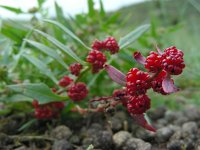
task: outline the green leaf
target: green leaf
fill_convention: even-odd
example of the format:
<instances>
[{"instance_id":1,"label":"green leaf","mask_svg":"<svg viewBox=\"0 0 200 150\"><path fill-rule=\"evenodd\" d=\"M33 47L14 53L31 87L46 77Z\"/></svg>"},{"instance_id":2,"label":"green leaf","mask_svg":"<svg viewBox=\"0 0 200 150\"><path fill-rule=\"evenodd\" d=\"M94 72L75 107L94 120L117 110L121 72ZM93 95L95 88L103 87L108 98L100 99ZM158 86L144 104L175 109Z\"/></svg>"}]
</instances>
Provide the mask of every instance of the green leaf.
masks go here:
<instances>
[{"instance_id":1,"label":"green leaf","mask_svg":"<svg viewBox=\"0 0 200 150\"><path fill-rule=\"evenodd\" d=\"M8 85L8 88L16 92L18 92L26 96L30 97L34 99L37 99L40 104L43 104L55 101L63 101L68 99L68 97L61 96L54 94L46 84L42 83L37 83L33 84L29 83L23 83L25 84Z\"/></svg>"},{"instance_id":2,"label":"green leaf","mask_svg":"<svg viewBox=\"0 0 200 150\"><path fill-rule=\"evenodd\" d=\"M41 8L43 4L45 1L46 0L37 0L39 8Z\"/></svg>"},{"instance_id":3,"label":"green leaf","mask_svg":"<svg viewBox=\"0 0 200 150\"><path fill-rule=\"evenodd\" d=\"M88 0L88 13L90 17L93 17L95 14L94 4L93 0Z\"/></svg>"},{"instance_id":4,"label":"green leaf","mask_svg":"<svg viewBox=\"0 0 200 150\"><path fill-rule=\"evenodd\" d=\"M100 6L100 14L103 18L104 17L106 13L105 14L104 6L102 0L99 0Z\"/></svg>"},{"instance_id":5,"label":"green leaf","mask_svg":"<svg viewBox=\"0 0 200 150\"><path fill-rule=\"evenodd\" d=\"M47 65L43 63L43 62L36 58L30 55L24 54L22 55L28 60L36 67L41 71L41 73L45 74L47 76L56 84L58 83L57 79L56 79L51 71L47 66Z\"/></svg>"},{"instance_id":6,"label":"green leaf","mask_svg":"<svg viewBox=\"0 0 200 150\"><path fill-rule=\"evenodd\" d=\"M17 14L24 13L20 8L15 8L13 7L0 5L0 7L4 8Z\"/></svg>"},{"instance_id":7,"label":"green leaf","mask_svg":"<svg viewBox=\"0 0 200 150\"><path fill-rule=\"evenodd\" d=\"M57 40L53 37L48 34L45 33L39 30L35 30L35 31L43 36L50 41L59 48L64 51L64 52L70 56L75 60L80 63L84 65L86 63L80 59L71 49Z\"/></svg>"},{"instance_id":8,"label":"green leaf","mask_svg":"<svg viewBox=\"0 0 200 150\"><path fill-rule=\"evenodd\" d=\"M19 62L19 60L24 52L25 52L25 48L27 43L25 40L21 43L23 44L20 46L19 53L16 55L14 57L13 66L12 64L11 71L12 71L16 68ZM34 30L32 29L31 28L27 34L26 33L25 39L28 39L32 34Z\"/></svg>"},{"instance_id":9,"label":"green leaf","mask_svg":"<svg viewBox=\"0 0 200 150\"><path fill-rule=\"evenodd\" d=\"M23 131L23 130L28 128L32 126L33 124L37 122L37 119L32 119L30 120L21 126L18 130L19 131Z\"/></svg>"},{"instance_id":10,"label":"green leaf","mask_svg":"<svg viewBox=\"0 0 200 150\"><path fill-rule=\"evenodd\" d=\"M130 44L137 40L140 36L148 30L150 26L149 24L145 24L147 25L143 25L139 27L125 36L120 39L119 43L120 49L122 49L126 47Z\"/></svg>"},{"instance_id":11,"label":"green leaf","mask_svg":"<svg viewBox=\"0 0 200 150\"><path fill-rule=\"evenodd\" d=\"M42 52L58 61L63 67L68 68L68 65L66 64L65 63L61 57L56 53L56 51L49 47L44 45L44 44L39 43L34 41L25 39L28 43L32 45Z\"/></svg>"},{"instance_id":12,"label":"green leaf","mask_svg":"<svg viewBox=\"0 0 200 150\"><path fill-rule=\"evenodd\" d=\"M77 37L74 33L63 25L58 22L51 20L46 19L43 21L53 24L64 31L64 32L70 36L75 40L81 44L81 45L90 50L92 49L85 44L84 43L81 39Z\"/></svg>"}]
</instances>

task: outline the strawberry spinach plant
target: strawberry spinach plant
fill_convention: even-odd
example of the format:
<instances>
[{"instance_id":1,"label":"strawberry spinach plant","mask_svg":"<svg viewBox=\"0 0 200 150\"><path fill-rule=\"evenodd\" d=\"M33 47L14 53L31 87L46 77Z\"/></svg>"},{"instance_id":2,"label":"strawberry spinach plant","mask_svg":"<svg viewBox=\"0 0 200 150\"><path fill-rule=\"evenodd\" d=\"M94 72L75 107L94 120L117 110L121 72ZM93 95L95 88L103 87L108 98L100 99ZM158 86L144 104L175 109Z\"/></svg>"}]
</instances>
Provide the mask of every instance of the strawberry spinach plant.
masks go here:
<instances>
[{"instance_id":1,"label":"strawberry spinach plant","mask_svg":"<svg viewBox=\"0 0 200 150\"><path fill-rule=\"evenodd\" d=\"M59 117L62 110L70 104L63 102L68 101L74 105L70 105L68 109L73 112L78 112L82 114L92 112L104 112L110 107L114 108L120 105L124 106L135 121L143 127L151 131L156 131L146 120L144 114L151 106L151 101L147 94L147 90L151 88L156 92L165 95L178 91L178 89L174 85L174 80L170 77L173 75L180 75L185 66L183 58L183 52L174 46L165 49L163 53L158 47L157 52L151 51L146 58L138 51L133 54L133 56L137 62L143 65L147 71L147 73L137 68L132 68L125 74L110 64L116 58L114 56L135 40L135 34L139 33L141 34L148 29L149 25L145 25L127 35L118 42L114 37L109 37L104 40L95 40L92 44L91 48L87 46L74 34L68 29L57 22L50 20L45 21L58 26L87 49L88 49L88 53L84 59L79 58L73 51L61 44L50 36L38 30L34 30L43 36L47 36L47 39L51 41L56 45L64 49L68 56L72 58L75 61L68 66L68 74L65 74L57 81L51 74L47 68L45 74L55 82L55 86L51 89L44 83L30 84L32 83L26 83L14 85L9 85L8 87L17 92L19 92L34 99L32 103L35 110L33 115L38 119L50 119ZM122 86L120 88L114 90L112 95L108 96L100 96L96 95L92 97L89 95L90 91L87 81L81 81L83 76L88 74L95 75L105 71L112 80ZM37 62L30 56L23 54L27 59L40 69L42 67L43 63L39 61ZM43 45L27 39L26 41L40 49L49 50L48 48ZM83 108L79 103L86 98L90 101L86 102L90 104L88 108ZM95 106L91 103L105 101L108 103ZM52 57L58 56L56 52ZM55 53L52 51L48 51L49 52Z\"/></svg>"}]
</instances>

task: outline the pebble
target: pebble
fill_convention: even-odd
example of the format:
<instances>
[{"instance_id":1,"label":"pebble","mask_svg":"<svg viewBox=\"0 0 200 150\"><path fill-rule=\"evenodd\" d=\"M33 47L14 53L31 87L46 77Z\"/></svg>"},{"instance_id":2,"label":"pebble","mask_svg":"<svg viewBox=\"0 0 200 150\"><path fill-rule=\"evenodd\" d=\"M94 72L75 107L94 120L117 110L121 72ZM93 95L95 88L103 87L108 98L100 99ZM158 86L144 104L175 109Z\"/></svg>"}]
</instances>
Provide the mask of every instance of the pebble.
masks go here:
<instances>
[{"instance_id":1,"label":"pebble","mask_svg":"<svg viewBox=\"0 0 200 150\"><path fill-rule=\"evenodd\" d=\"M120 131L118 132L113 135L113 139L114 143L116 146L116 147L120 148L120 147L124 146L124 145L128 139L130 139L132 137L130 133L126 131Z\"/></svg>"},{"instance_id":2,"label":"pebble","mask_svg":"<svg viewBox=\"0 0 200 150\"><path fill-rule=\"evenodd\" d=\"M124 147L123 150L151 150L151 146L152 147L150 143L144 142L143 140L135 138L130 138L126 143L125 149Z\"/></svg>"},{"instance_id":3,"label":"pebble","mask_svg":"<svg viewBox=\"0 0 200 150\"><path fill-rule=\"evenodd\" d=\"M164 117L166 111L166 107L162 106L159 107L153 110L150 110L148 113L149 118L151 118L153 120L157 120Z\"/></svg>"},{"instance_id":4,"label":"pebble","mask_svg":"<svg viewBox=\"0 0 200 150\"><path fill-rule=\"evenodd\" d=\"M51 133L51 135L54 139L55 138L59 140L64 139L66 140L69 139L72 134L71 130L66 126L65 125L62 125L58 126L54 129L53 130Z\"/></svg>"},{"instance_id":5,"label":"pebble","mask_svg":"<svg viewBox=\"0 0 200 150\"><path fill-rule=\"evenodd\" d=\"M110 121L111 127L111 129L115 132L116 132L122 129L123 125L122 127L122 123L119 118L115 117L113 117L108 121Z\"/></svg>"},{"instance_id":6,"label":"pebble","mask_svg":"<svg viewBox=\"0 0 200 150\"><path fill-rule=\"evenodd\" d=\"M156 138L155 138L157 142L162 143L168 141L170 137L174 134L174 131L169 127L165 127L158 129L156 133Z\"/></svg>"},{"instance_id":7,"label":"pebble","mask_svg":"<svg viewBox=\"0 0 200 150\"><path fill-rule=\"evenodd\" d=\"M196 123L194 122L186 122L188 123L184 123L182 127L182 132L184 137L187 137L191 135L195 135L198 131L198 127Z\"/></svg>"},{"instance_id":8,"label":"pebble","mask_svg":"<svg viewBox=\"0 0 200 150\"><path fill-rule=\"evenodd\" d=\"M72 146L67 140L63 139L61 140L56 140L53 145L52 148L52 150L73 150L73 147Z\"/></svg>"},{"instance_id":9,"label":"pebble","mask_svg":"<svg viewBox=\"0 0 200 150\"><path fill-rule=\"evenodd\" d=\"M186 117L191 121L195 121L200 120L200 112L199 108L198 108L195 106L187 106L184 111L185 112L183 112L185 117Z\"/></svg>"}]
</instances>

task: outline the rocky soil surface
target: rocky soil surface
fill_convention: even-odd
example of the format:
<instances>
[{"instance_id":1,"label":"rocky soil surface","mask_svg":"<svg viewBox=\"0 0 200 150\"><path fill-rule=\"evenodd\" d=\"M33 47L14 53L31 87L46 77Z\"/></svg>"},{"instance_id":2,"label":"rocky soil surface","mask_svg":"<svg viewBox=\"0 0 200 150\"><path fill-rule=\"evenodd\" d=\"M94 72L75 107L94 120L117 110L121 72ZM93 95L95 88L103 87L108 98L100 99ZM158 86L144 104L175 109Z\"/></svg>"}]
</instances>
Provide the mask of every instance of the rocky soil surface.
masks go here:
<instances>
[{"instance_id":1,"label":"rocky soil surface","mask_svg":"<svg viewBox=\"0 0 200 150\"><path fill-rule=\"evenodd\" d=\"M0 150L72 150L136 150L167 150L165 149L174 150L200 150L200 109L194 106L187 106L183 111L169 111L164 107L160 107L154 110L148 112L148 115L152 121L153 126L158 129L156 133L150 132L140 127L139 128L125 111L119 110L112 116L111 115L97 114L91 114L84 117L70 117L67 121L58 123L52 122L51 123L45 122L38 122L28 129L23 132L17 131L21 121L23 120L23 116L7 117L7 123L4 117L0 117Z\"/></svg>"}]
</instances>

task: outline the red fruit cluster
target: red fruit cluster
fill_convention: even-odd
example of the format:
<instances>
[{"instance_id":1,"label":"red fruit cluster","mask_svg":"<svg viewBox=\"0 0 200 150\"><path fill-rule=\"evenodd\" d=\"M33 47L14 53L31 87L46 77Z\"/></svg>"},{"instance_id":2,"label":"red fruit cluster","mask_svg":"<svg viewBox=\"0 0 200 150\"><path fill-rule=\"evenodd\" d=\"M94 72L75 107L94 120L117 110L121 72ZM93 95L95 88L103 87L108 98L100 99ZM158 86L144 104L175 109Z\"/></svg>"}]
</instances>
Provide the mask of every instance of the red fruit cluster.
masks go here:
<instances>
[{"instance_id":1,"label":"red fruit cluster","mask_svg":"<svg viewBox=\"0 0 200 150\"><path fill-rule=\"evenodd\" d=\"M38 119L50 119L59 117L61 111L65 106L64 102L53 102L45 104L40 105L37 100L33 100L32 104L35 109L34 116Z\"/></svg>"},{"instance_id":2,"label":"red fruit cluster","mask_svg":"<svg viewBox=\"0 0 200 150\"><path fill-rule=\"evenodd\" d=\"M93 50L91 50L86 59L87 61L87 62L91 63L92 67L92 73L98 73L102 68L103 70L103 67L106 61L107 61L106 57L101 51Z\"/></svg>"},{"instance_id":3,"label":"red fruit cluster","mask_svg":"<svg viewBox=\"0 0 200 150\"><path fill-rule=\"evenodd\" d=\"M178 75L183 72L182 71L185 66L183 58L183 53L180 49L179 51L175 46L168 48L164 50L164 53L150 52L149 56L145 59L139 52L134 55L135 59L140 63L145 65L144 66L148 71L149 72L144 72L139 70L140 69L134 68L130 69L126 76L126 80L127 98L128 96L127 104L126 106L129 112L133 114L141 114L143 113L150 108L150 99L147 97L146 92L150 87L156 92L160 93L164 95L168 94L170 94L165 91L164 92L163 85L165 88L165 83L163 84L164 80L169 83L173 83L173 79L170 78L170 75ZM152 73L150 77L149 71L151 73Z\"/></svg>"},{"instance_id":4,"label":"red fruit cluster","mask_svg":"<svg viewBox=\"0 0 200 150\"><path fill-rule=\"evenodd\" d=\"M156 73L157 72L161 70L162 68L162 56L161 56L157 53L153 51L151 51L148 57L147 57L144 65L146 69L150 72Z\"/></svg>"},{"instance_id":5,"label":"red fruit cluster","mask_svg":"<svg viewBox=\"0 0 200 150\"><path fill-rule=\"evenodd\" d=\"M173 47L170 47L164 50L164 54L162 55L163 61L162 59L162 63L164 70L168 72L169 74L174 75L178 75L182 73L182 71L185 67L184 61L183 59L183 55L184 55L182 51L177 49L175 46L171 46Z\"/></svg>"},{"instance_id":6,"label":"red fruit cluster","mask_svg":"<svg viewBox=\"0 0 200 150\"><path fill-rule=\"evenodd\" d=\"M72 83L73 81L70 77L66 76L64 76L64 77L60 79L59 84L59 86L64 87L66 87Z\"/></svg>"},{"instance_id":7,"label":"red fruit cluster","mask_svg":"<svg viewBox=\"0 0 200 150\"><path fill-rule=\"evenodd\" d=\"M148 110L150 107L150 100L147 95L143 94L141 95L129 96L127 106L128 112L131 114L141 114Z\"/></svg>"},{"instance_id":8,"label":"red fruit cluster","mask_svg":"<svg viewBox=\"0 0 200 150\"><path fill-rule=\"evenodd\" d=\"M69 67L69 69L71 73L72 74L76 76L78 76L79 75L81 70L83 67L82 65L78 63L73 63L75 64L71 64Z\"/></svg>"},{"instance_id":9,"label":"red fruit cluster","mask_svg":"<svg viewBox=\"0 0 200 150\"><path fill-rule=\"evenodd\" d=\"M92 45L93 50L98 50L98 51L102 50L106 50L110 52L112 54L114 54L118 52L119 50L119 46L115 38L113 37L109 37L107 38L103 41L95 40Z\"/></svg>"},{"instance_id":10,"label":"red fruit cluster","mask_svg":"<svg viewBox=\"0 0 200 150\"><path fill-rule=\"evenodd\" d=\"M88 90L85 84L86 83L79 82L75 84L70 87L67 91L68 96L74 101L80 101L84 99L87 95L88 94Z\"/></svg>"},{"instance_id":11,"label":"red fruit cluster","mask_svg":"<svg viewBox=\"0 0 200 150\"><path fill-rule=\"evenodd\" d=\"M104 42L106 50L110 51L111 54L114 54L118 52L119 50L119 46L117 42L114 37L108 37Z\"/></svg>"},{"instance_id":12,"label":"red fruit cluster","mask_svg":"<svg viewBox=\"0 0 200 150\"><path fill-rule=\"evenodd\" d=\"M127 93L131 95L132 96L136 95L145 94L148 88L149 90L150 86L149 82L146 81L148 81L150 77L148 73L142 71L136 68L132 68L132 70L131 68L127 74L126 79L126 83Z\"/></svg>"},{"instance_id":13,"label":"red fruit cluster","mask_svg":"<svg viewBox=\"0 0 200 150\"><path fill-rule=\"evenodd\" d=\"M101 50L105 49L105 45L103 41L95 40L92 45L92 49L95 50L101 51Z\"/></svg>"}]
</instances>

